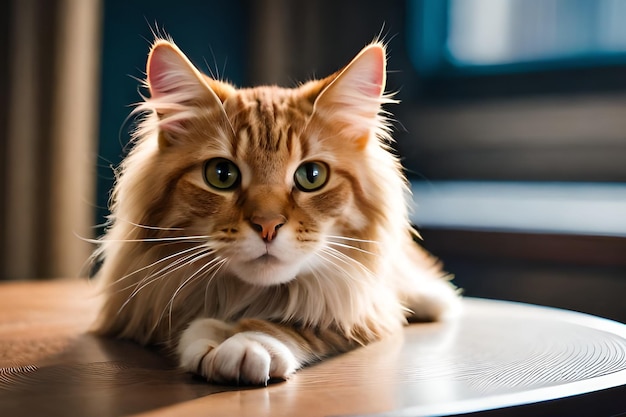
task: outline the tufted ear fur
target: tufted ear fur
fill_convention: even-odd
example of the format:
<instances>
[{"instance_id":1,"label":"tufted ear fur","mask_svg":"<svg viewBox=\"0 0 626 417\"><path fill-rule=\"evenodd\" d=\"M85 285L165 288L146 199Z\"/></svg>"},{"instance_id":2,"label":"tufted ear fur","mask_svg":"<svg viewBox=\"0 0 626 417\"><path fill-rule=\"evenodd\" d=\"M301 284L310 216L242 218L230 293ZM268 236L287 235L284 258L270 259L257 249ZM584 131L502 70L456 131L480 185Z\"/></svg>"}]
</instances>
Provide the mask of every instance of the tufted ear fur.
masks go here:
<instances>
[{"instance_id":1,"label":"tufted ear fur","mask_svg":"<svg viewBox=\"0 0 626 417\"><path fill-rule=\"evenodd\" d=\"M365 147L370 139L372 130L380 128L385 125L385 119L379 115L383 103L394 101L383 95L386 78L386 63L384 46L380 43L375 43L366 47L342 70L333 76L332 82L320 93L315 102L314 109L314 114L334 122L343 128L343 132L354 139L359 147Z\"/></svg>"},{"instance_id":2,"label":"tufted ear fur","mask_svg":"<svg viewBox=\"0 0 626 417\"><path fill-rule=\"evenodd\" d=\"M158 115L159 141L159 146L164 147L170 145L172 136L185 132L185 122L197 116L200 105L204 112L216 111L217 117L226 117L221 101L234 89L224 83L210 79L199 72L175 44L165 40L157 40L152 47L147 62L147 76L146 83L150 93L150 98L141 106L142 110L149 109ZM225 97L220 98L211 86L218 87L219 93Z\"/></svg>"}]
</instances>

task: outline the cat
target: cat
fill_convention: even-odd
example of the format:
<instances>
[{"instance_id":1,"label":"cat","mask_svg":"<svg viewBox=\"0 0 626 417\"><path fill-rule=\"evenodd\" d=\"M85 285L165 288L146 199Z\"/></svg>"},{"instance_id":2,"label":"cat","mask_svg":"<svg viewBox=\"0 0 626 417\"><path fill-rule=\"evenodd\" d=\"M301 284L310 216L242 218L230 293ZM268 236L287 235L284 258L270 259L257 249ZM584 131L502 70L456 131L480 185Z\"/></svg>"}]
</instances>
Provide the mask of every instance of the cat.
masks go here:
<instances>
[{"instance_id":1,"label":"cat","mask_svg":"<svg viewBox=\"0 0 626 417\"><path fill-rule=\"evenodd\" d=\"M109 226L95 255L104 260L98 274L105 298L94 329L98 334L133 340L141 344L166 346L176 356L182 368L215 383L266 385L270 379L286 380L299 368L380 339L400 330L410 320L436 320L455 316L461 307L459 293L436 259L414 242L418 236L408 221L408 187L400 163L391 150L391 124L383 105L396 102L385 91L386 53L384 44L376 40L364 48L346 67L330 76L291 88L268 86L242 89L202 74L170 39L156 39L149 53L145 85L150 95L135 110L140 116L131 150L116 171Z\"/></svg>"}]
</instances>

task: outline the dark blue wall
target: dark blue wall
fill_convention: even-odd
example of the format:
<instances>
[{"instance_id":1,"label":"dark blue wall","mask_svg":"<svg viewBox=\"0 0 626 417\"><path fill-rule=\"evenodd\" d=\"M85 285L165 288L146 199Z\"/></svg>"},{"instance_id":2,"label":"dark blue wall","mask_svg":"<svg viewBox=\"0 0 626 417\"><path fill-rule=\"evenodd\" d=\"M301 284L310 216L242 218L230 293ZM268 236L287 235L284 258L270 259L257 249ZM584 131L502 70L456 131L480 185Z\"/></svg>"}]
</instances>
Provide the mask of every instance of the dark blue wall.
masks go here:
<instances>
[{"instance_id":1,"label":"dark blue wall","mask_svg":"<svg viewBox=\"0 0 626 417\"><path fill-rule=\"evenodd\" d=\"M154 38L153 30L170 35L191 60L205 73L218 71L220 76L239 85L245 84L247 76L245 62L248 34L245 1L191 0L135 0L131 2L123 0L105 0L102 50L101 101L98 157L97 224L103 223L108 212L108 194L113 182L112 166L118 165L125 151L133 121L126 119L134 104L140 100L139 79L143 79L149 46Z\"/></svg>"}]
</instances>

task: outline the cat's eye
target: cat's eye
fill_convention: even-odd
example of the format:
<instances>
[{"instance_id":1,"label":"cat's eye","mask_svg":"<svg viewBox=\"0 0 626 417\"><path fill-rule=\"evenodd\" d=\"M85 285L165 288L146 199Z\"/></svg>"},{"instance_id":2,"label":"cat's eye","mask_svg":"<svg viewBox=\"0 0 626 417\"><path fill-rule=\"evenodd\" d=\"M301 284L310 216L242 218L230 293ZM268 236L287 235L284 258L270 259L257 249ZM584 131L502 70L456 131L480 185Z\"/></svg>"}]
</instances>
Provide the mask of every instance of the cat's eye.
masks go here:
<instances>
[{"instance_id":1,"label":"cat's eye","mask_svg":"<svg viewBox=\"0 0 626 417\"><path fill-rule=\"evenodd\" d=\"M315 191L321 189L327 182L329 174L329 170L327 165L321 162L305 162L298 167L295 173L294 178L296 186L302 191L307 192Z\"/></svg>"},{"instance_id":2,"label":"cat's eye","mask_svg":"<svg viewBox=\"0 0 626 417\"><path fill-rule=\"evenodd\" d=\"M227 159L223 158L214 158L204 163L204 178L207 184L215 189L224 190L229 190L234 188L239 184L240 178L240 174L239 170L235 164Z\"/></svg>"}]
</instances>

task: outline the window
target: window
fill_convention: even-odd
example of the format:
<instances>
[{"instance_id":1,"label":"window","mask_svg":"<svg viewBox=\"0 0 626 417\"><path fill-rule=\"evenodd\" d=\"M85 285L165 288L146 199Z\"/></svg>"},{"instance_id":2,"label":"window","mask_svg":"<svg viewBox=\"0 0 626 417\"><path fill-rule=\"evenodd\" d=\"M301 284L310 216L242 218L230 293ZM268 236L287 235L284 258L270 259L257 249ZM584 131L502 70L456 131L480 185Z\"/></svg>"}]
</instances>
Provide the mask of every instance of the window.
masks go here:
<instances>
[{"instance_id":1,"label":"window","mask_svg":"<svg viewBox=\"0 0 626 417\"><path fill-rule=\"evenodd\" d=\"M414 60L421 72L431 74L440 71L524 71L538 69L605 65L615 63L626 64L626 0L421 0L415 1L413 7L415 31L413 35Z\"/></svg>"},{"instance_id":2,"label":"window","mask_svg":"<svg viewBox=\"0 0 626 417\"><path fill-rule=\"evenodd\" d=\"M622 17L626 15L626 1L620 0L450 0L448 37L446 46L452 60L458 65L492 65L560 60L604 59L612 57L618 57L623 60L626 49L626 27Z\"/></svg>"},{"instance_id":3,"label":"window","mask_svg":"<svg viewBox=\"0 0 626 417\"><path fill-rule=\"evenodd\" d=\"M416 81L409 93L405 90L399 118L408 132L399 142L399 149L411 171L431 180L606 181L626 181L626 51L626 0L412 0L407 11L408 50Z\"/></svg>"}]
</instances>

